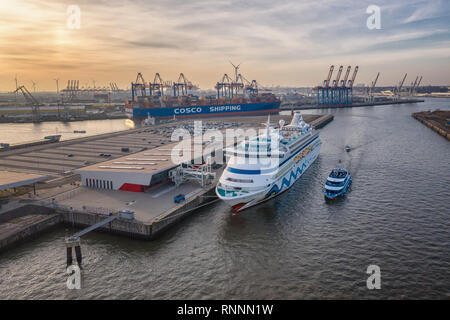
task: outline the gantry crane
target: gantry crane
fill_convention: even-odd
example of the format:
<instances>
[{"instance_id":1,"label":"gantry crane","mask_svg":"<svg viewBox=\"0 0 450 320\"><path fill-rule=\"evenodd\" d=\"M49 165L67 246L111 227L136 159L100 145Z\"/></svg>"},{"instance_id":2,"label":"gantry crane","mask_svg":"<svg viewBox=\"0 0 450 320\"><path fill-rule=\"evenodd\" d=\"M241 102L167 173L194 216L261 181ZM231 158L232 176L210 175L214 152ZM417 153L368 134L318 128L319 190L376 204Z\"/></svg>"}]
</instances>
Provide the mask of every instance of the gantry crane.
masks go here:
<instances>
[{"instance_id":1,"label":"gantry crane","mask_svg":"<svg viewBox=\"0 0 450 320\"><path fill-rule=\"evenodd\" d=\"M342 64L339 68L336 78L333 82L331 90L331 101L333 104L340 103L341 91L339 87L338 89L338 86L340 78L343 68Z\"/></svg>"},{"instance_id":2,"label":"gantry crane","mask_svg":"<svg viewBox=\"0 0 450 320\"><path fill-rule=\"evenodd\" d=\"M215 87L217 90L217 96L218 100L221 96L224 97L232 97L232 94L231 85L233 82L233 80L226 74L224 74L220 82L217 82Z\"/></svg>"},{"instance_id":3,"label":"gantry crane","mask_svg":"<svg viewBox=\"0 0 450 320\"><path fill-rule=\"evenodd\" d=\"M349 80L348 81L346 93L345 100L346 98L346 104L351 104L353 101L353 85L356 78L357 73L359 69L359 66L356 66L353 73L352 78Z\"/></svg>"},{"instance_id":4,"label":"gantry crane","mask_svg":"<svg viewBox=\"0 0 450 320\"><path fill-rule=\"evenodd\" d=\"M327 78L323 81L323 85L318 87L317 88L317 103L322 105L329 104L330 102L330 93L329 95L330 88L329 86L332 75L334 69L334 65L331 65L329 71Z\"/></svg>"},{"instance_id":5,"label":"gantry crane","mask_svg":"<svg viewBox=\"0 0 450 320\"><path fill-rule=\"evenodd\" d=\"M417 90L417 89L419 86L422 80L422 76L420 76L420 78L418 82L413 91L413 94L415 94Z\"/></svg>"},{"instance_id":6,"label":"gantry crane","mask_svg":"<svg viewBox=\"0 0 450 320\"><path fill-rule=\"evenodd\" d=\"M173 83L173 95L176 96L180 96L180 87L181 89L181 95L184 96L188 94L188 89L190 89L193 87L192 83L188 80L186 78L183 73L180 73L179 77L177 81Z\"/></svg>"},{"instance_id":7,"label":"gantry crane","mask_svg":"<svg viewBox=\"0 0 450 320\"><path fill-rule=\"evenodd\" d=\"M245 83L244 88L244 89L250 96L254 96L258 95L258 90L259 92L258 85L258 84L256 80L249 81L241 74L238 75L238 80L240 79L241 83ZM236 81L238 82L240 81Z\"/></svg>"},{"instance_id":8,"label":"gantry crane","mask_svg":"<svg viewBox=\"0 0 450 320\"><path fill-rule=\"evenodd\" d=\"M409 89L409 95L411 95L414 88L417 83L417 82L419 78L419 77L418 75L413 83L412 81Z\"/></svg>"},{"instance_id":9,"label":"gantry crane","mask_svg":"<svg viewBox=\"0 0 450 320\"><path fill-rule=\"evenodd\" d=\"M400 97L401 91L402 88L404 83L407 76L407 73L405 73L405 74L402 80L401 80L396 88L395 90L394 88L395 94L395 95L398 99Z\"/></svg>"},{"instance_id":10,"label":"gantry crane","mask_svg":"<svg viewBox=\"0 0 450 320\"><path fill-rule=\"evenodd\" d=\"M132 93L132 100L134 101L136 97L141 96L143 97L146 96L146 87L147 89L148 85L147 86L145 80L143 77L142 73L139 72L137 75L136 80L133 84L133 82L131 83Z\"/></svg>"},{"instance_id":11,"label":"gantry crane","mask_svg":"<svg viewBox=\"0 0 450 320\"><path fill-rule=\"evenodd\" d=\"M412 82L411 85L409 92L409 95L414 96L417 88L419 86L422 79L422 77L421 75L419 80L419 76L417 76L413 84Z\"/></svg>"},{"instance_id":12,"label":"gantry crane","mask_svg":"<svg viewBox=\"0 0 450 320\"><path fill-rule=\"evenodd\" d=\"M371 85L368 89L368 99L371 103L374 99L373 94L373 91L374 89L380 74L380 72L379 71L374 81L372 81Z\"/></svg>"}]
</instances>

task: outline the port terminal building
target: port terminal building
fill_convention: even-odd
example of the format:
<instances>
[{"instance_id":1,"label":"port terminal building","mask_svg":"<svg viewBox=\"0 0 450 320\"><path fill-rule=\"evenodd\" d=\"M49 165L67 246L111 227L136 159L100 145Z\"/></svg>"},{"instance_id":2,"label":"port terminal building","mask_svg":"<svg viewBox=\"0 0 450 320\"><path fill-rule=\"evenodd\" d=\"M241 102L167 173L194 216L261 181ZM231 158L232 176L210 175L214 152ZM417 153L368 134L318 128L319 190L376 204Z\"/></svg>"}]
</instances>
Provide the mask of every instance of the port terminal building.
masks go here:
<instances>
[{"instance_id":1,"label":"port terminal building","mask_svg":"<svg viewBox=\"0 0 450 320\"><path fill-rule=\"evenodd\" d=\"M186 157L188 160L181 163L173 161L172 152L176 153L180 156L183 156L178 142L165 145L149 150L145 150L118 158L99 163L78 169L73 172L81 176L81 182L83 186L93 188L137 192L145 192L150 189L169 181L180 183L183 178L197 178L201 181L211 175L211 163L201 154L197 158L193 156L194 142L191 143L191 155Z\"/></svg>"}]
</instances>

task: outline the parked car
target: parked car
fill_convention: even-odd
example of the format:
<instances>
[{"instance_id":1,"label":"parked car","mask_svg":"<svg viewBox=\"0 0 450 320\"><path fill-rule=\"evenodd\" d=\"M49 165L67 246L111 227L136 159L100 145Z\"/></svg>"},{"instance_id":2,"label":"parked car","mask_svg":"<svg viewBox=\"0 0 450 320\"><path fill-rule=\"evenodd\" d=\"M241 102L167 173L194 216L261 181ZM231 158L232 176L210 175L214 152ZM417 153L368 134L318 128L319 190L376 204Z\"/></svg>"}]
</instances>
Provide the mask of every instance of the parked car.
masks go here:
<instances>
[{"instance_id":1,"label":"parked car","mask_svg":"<svg viewBox=\"0 0 450 320\"><path fill-rule=\"evenodd\" d=\"M174 197L174 201L175 203L179 203L185 200L185 195L183 194L179 194Z\"/></svg>"}]
</instances>

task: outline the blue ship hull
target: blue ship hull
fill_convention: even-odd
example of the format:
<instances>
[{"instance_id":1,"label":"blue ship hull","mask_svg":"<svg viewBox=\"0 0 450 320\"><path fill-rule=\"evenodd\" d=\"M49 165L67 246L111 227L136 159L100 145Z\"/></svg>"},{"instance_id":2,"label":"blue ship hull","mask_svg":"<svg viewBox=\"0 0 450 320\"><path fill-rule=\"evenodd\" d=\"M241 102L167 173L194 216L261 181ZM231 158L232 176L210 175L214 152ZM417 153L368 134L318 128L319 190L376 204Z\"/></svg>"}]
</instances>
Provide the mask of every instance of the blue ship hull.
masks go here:
<instances>
[{"instance_id":1,"label":"blue ship hull","mask_svg":"<svg viewBox=\"0 0 450 320\"><path fill-rule=\"evenodd\" d=\"M217 105L195 106L183 107L185 106L165 108L133 108L132 111L128 110L130 117L134 119L142 119L152 117L158 119L177 117L176 118L200 117L221 116L233 116L256 115L260 115L278 113L280 110L280 101L273 101L275 102L254 103L232 104Z\"/></svg>"}]
</instances>

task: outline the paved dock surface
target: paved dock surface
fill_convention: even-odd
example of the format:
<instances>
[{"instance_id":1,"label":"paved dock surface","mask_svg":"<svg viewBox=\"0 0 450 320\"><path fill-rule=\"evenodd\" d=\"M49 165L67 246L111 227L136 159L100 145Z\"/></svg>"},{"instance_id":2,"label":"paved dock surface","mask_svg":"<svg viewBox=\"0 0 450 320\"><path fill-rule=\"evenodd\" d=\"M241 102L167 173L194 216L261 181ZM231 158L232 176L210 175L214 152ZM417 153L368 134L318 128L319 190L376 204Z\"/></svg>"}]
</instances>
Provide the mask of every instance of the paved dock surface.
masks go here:
<instances>
[{"instance_id":1,"label":"paved dock surface","mask_svg":"<svg viewBox=\"0 0 450 320\"><path fill-rule=\"evenodd\" d=\"M19 150L5 151L0 156L0 169L19 172L43 174L51 177L44 183L40 183L37 196L23 195L20 199L15 199L3 207L0 213L5 219L0 220L0 238L3 246L12 243L43 230L48 227L64 220L65 214L81 209L85 216L79 216L79 224L90 225L103 217L99 214L117 213L120 209L134 210L136 221L130 223L119 219L113 223L113 228L124 233L133 235L133 228L137 227L141 230L140 236L151 237L198 207L204 205L215 198L214 187L224 167L214 170L215 180L203 188L196 182L187 181L177 187L170 181L141 193L79 187L79 176L66 173L67 171L126 156L132 157L140 152L148 151L152 158L157 150L170 149L170 140L172 131L182 126L191 128L192 120L184 120L155 126L59 142L51 145L31 147ZM266 122L267 116L238 118L234 117L203 120L203 126L224 131L227 128L261 128L261 124ZM329 115L303 115L306 122L320 127L333 119ZM27 203L42 205L42 210L51 210L42 214L31 209L25 213L21 211ZM271 117L271 123L277 123L282 119L288 124L292 116L277 115ZM173 200L174 196L180 193L186 195L186 201L176 204ZM55 214L53 204L60 205L59 214ZM46 206L32 200L42 200L48 204ZM11 211L15 214L12 218L5 218ZM168 152L164 151L164 157Z\"/></svg>"},{"instance_id":2,"label":"paved dock surface","mask_svg":"<svg viewBox=\"0 0 450 320\"><path fill-rule=\"evenodd\" d=\"M58 201L58 204L75 208L89 207L94 208L105 208L101 212L115 211L124 209L134 211L136 220L146 224L152 222L155 218L164 213L174 208L179 204L175 204L173 198L177 194L185 194L187 198L202 193L202 189L198 184L186 182L182 184L177 188L170 182L144 193L111 190L95 189L83 187L84 191L79 193L68 199ZM181 202L179 205L184 205Z\"/></svg>"}]
</instances>

